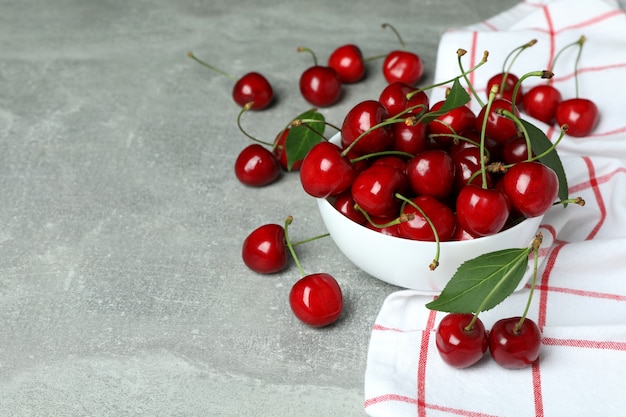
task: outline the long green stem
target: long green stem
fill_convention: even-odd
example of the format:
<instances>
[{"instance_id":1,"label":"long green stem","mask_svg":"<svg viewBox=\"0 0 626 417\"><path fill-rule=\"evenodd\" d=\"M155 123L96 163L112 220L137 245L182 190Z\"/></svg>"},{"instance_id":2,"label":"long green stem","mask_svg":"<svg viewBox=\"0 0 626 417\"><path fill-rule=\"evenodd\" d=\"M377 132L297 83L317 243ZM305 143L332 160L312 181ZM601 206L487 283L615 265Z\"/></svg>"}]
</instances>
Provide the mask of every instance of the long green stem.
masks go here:
<instances>
[{"instance_id":1,"label":"long green stem","mask_svg":"<svg viewBox=\"0 0 626 417\"><path fill-rule=\"evenodd\" d=\"M399 42L403 49L406 49L406 45L404 41L399 33L394 26L388 23L384 23L381 25L383 29L386 28L388 28L392 30L395 34Z\"/></svg>"},{"instance_id":2,"label":"long green stem","mask_svg":"<svg viewBox=\"0 0 626 417\"><path fill-rule=\"evenodd\" d=\"M241 123L241 119L243 114L251 108L253 102L247 102L241 109L238 114L237 119L237 125L240 131L247 137L252 140L256 142L273 148L275 144L257 138L248 133L243 127Z\"/></svg>"},{"instance_id":3,"label":"long green stem","mask_svg":"<svg viewBox=\"0 0 626 417\"><path fill-rule=\"evenodd\" d=\"M299 52L307 52L311 54L313 59L313 65L317 67L318 63L316 55L311 49L306 47L301 46L297 48L298 53Z\"/></svg>"},{"instance_id":4,"label":"long green stem","mask_svg":"<svg viewBox=\"0 0 626 417\"><path fill-rule=\"evenodd\" d=\"M459 67L462 73L462 77L463 77L470 91L476 100L480 107L484 107L484 103L480 97L475 90L467 75L479 66L487 62L488 54L487 50L483 53L483 58L480 63L475 66L471 71L465 72L462 63L461 58L468 52L460 48L457 52L457 59Z\"/></svg>"},{"instance_id":5,"label":"long green stem","mask_svg":"<svg viewBox=\"0 0 626 417\"><path fill-rule=\"evenodd\" d=\"M285 220L284 230L285 232L285 238L287 246L299 270L302 277L304 277L305 273L299 260L295 252L293 245L290 240L289 235L289 226L293 221L293 216L288 216Z\"/></svg>"},{"instance_id":6,"label":"long green stem","mask_svg":"<svg viewBox=\"0 0 626 417\"><path fill-rule=\"evenodd\" d=\"M195 56L192 52L188 52L187 55L190 58L194 60L200 64L236 82L238 79L234 76L209 64L201 60Z\"/></svg>"},{"instance_id":7,"label":"long green stem","mask_svg":"<svg viewBox=\"0 0 626 417\"><path fill-rule=\"evenodd\" d=\"M430 218L425 213L416 203L402 195L396 192L395 197L410 205L418 211L422 215L429 225L433 233L436 245L436 251L434 259L430 265L430 269L432 270L436 269L439 264L440 250L440 239L437 231L435 226Z\"/></svg>"},{"instance_id":8,"label":"long green stem","mask_svg":"<svg viewBox=\"0 0 626 417\"><path fill-rule=\"evenodd\" d=\"M310 238L295 242L292 243L292 246L296 246L307 243L330 236L330 234L328 233L323 233L325 234L318 235Z\"/></svg>"},{"instance_id":9,"label":"long green stem","mask_svg":"<svg viewBox=\"0 0 626 417\"><path fill-rule=\"evenodd\" d=\"M525 44L518 47L513 50L508 54L503 63L502 71L503 75L501 82L500 91L503 92L506 84L506 79L510 72L512 68L512 66L515 61L524 50L536 44L538 40L534 39ZM511 61L507 68L505 67L508 60L515 53L516 53L514 57ZM515 95L512 96L515 98Z\"/></svg>"},{"instance_id":10,"label":"long green stem","mask_svg":"<svg viewBox=\"0 0 626 417\"><path fill-rule=\"evenodd\" d=\"M488 101L486 105L485 113L485 117L483 119L481 129L480 151L481 165L482 188L488 188L487 175L485 167L485 153L486 129L487 123L491 109L492 104L498 91L498 86L494 85L491 89L489 93Z\"/></svg>"},{"instance_id":11,"label":"long green stem","mask_svg":"<svg viewBox=\"0 0 626 417\"><path fill-rule=\"evenodd\" d=\"M541 244L542 240L542 235L540 231L532 242L531 248L533 255L534 261L533 268L533 272L531 282L530 290L526 305L523 313L519 321L513 330L515 334L519 333L525 319L529 310L533 296L534 290L536 285L536 281L538 266L538 249Z\"/></svg>"}]
</instances>

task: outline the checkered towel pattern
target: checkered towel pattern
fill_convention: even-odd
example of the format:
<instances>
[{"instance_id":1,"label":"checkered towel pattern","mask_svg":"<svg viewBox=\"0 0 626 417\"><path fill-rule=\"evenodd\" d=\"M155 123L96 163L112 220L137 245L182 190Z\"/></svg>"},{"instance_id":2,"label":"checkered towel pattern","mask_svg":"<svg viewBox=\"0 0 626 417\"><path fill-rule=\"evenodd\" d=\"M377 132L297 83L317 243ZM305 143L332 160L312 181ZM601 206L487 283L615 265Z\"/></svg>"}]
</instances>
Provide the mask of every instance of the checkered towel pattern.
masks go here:
<instances>
[{"instance_id":1,"label":"checkered towel pattern","mask_svg":"<svg viewBox=\"0 0 626 417\"><path fill-rule=\"evenodd\" d=\"M565 137L558 147L568 178L570 197L582 196L587 206L555 207L548 212L540 229L544 237L539 260L538 282L529 316L537 322L544 334L541 356L533 366L520 370L509 370L499 367L487 354L477 365L460 370L444 365L436 350L434 337L437 324L444 314L426 309L424 305L434 297L403 289L386 298L372 330L365 379L365 410L371 417L440 416L536 416L557 417L626 416L626 13L612 0L529 0L487 21L463 29L447 31L440 43L436 80L446 80L459 74L456 53L458 48L468 49L466 69L479 61L485 50L489 51L489 62L470 76L479 93L486 97L485 85L490 76L501 71L503 58L513 49L535 38L539 42L522 53L511 70L517 74L549 68L556 52L584 35L586 40L579 65L579 95L594 101L599 107L601 120L591 135L584 138ZM575 96L574 66L577 50L571 47L557 60L553 82L565 99ZM492 310L480 314L487 329L498 319L522 314L528 295L527 289L514 294ZM553 140L558 137L559 128L532 121ZM433 102L445 94L442 88L433 92ZM528 78L526 86L546 81Z\"/></svg>"}]
</instances>

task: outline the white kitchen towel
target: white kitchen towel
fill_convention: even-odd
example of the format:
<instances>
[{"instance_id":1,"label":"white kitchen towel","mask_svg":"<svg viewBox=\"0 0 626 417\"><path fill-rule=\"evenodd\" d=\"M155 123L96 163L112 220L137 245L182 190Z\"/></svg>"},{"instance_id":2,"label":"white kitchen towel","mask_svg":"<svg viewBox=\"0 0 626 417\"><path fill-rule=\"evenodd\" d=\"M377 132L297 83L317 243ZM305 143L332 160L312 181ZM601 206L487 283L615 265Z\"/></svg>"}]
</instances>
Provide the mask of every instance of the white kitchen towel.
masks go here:
<instances>
[{"instance_id":1,"label":"white kitchen towel","mask_svg":"<svg viewBox=\"0 0 626 417\"><path fill-rule=\"evenodd\" d=\"M578 69L580 96L593 100L600 110L600 121L590 136L583 138L564 137L558 147L568 178L570 197L581 196L587 201L585 206L554 207L546 215L540 229L544 237L539 259L538 281L529 316L539 324L544 336L540 358L533 366L519 370L502 369L487 354L479 363L467 369L455 369L443 363L435 347L435 328L445 314L428 310L424 305L434 298L409 290L399 290L386 299L372 328L365 377L365 410L371 417L498 416L534 416L557 417L626 416L626 86L626 13L612 0L537 0L522 2L515 7L484 22L461 29L449 30L441 39L437 64L436 81L443 81L459 74L456 51L460 48L468 50L464 64L467 69L480 60L484 50L489 51L489 62L469 76L480 94L486 95L486 84L491 75L501 71L503 60L512 49L532 39L537 39L537 44L523 52L511 68L517 74L549 68L554 56L563 46L576 41L583 34L586 38ZM575 96L574 74L575 48L568 48L556 63L554 83L565 99ZM528 288L514 294L493 309L479 314L488 330L497 319L522 314L528 295ZM552 141L558 137L558 127L528 119L544 130ZM444 96L444 87L432 92L434 101ZM529 78L525 88L545 81Z\"/></svg>"}]
</instances>

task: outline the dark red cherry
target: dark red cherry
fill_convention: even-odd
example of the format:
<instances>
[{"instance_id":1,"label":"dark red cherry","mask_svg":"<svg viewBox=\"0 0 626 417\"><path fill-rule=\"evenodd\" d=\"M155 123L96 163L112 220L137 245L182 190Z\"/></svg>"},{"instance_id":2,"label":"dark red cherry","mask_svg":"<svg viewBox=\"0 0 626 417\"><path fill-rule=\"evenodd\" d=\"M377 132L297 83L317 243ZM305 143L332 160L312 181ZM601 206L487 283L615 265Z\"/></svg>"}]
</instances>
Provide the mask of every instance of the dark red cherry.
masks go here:
<instances>
[{"instance_id":1,"label":"dark red cherry","mask_svg":"<svg viewBox=\"0 0 626 417\"><path fill-rule=\"evenodd\" d=\"M442 150L434 149L420 152L407 162L406 169L406 173L411 185L413 192L417 195L427 195L442 200L448 197L452 190L455 179L455 165L452 158L449 153Z\"/></svg>"},{"instance_id":2,"label":"dark red cherry","mask_svg":"<svg viewBox=\"0 0 626 417\"><path fill-rule=\"evenodd\" d=\"M515 75L511 73L499 73L489 78L487 85L487 91L489 92L494 85L497 85L499 89L496 97L505 99L512 102L513 98L512 96L516 85L519 81L519 78ZM517 105L521 104L523 99L523 95L521 87L519 88L516 96L515 103Z\"/></svg>"},{"instance_id":3,"label":"dark red cherry","mask_svg":"<svg viewBox=\"0 0 626 417\"><path fill-rule=\"evenodd\" d=\"M343 83L356 83L364 78L366 69L361 49L357 46L353 44L347 44L339 47L330 54L328 61L328 66L336 71Z\"/></svg>"},{"instance_id":4,"label":"dark red cherry","mask_svg":"<svg viewBox=\"0 0 626 417\"><path fill-rule=\"evenodd\" d=\"M555 118L558 125L561 126L565 124L568 125L567 135L575 137L584 137L589 135L595 127L599 119L599 113L598 108L594 102L588 99L578 98L573 98L561 102L557 107Z\"/></svg>"},{"instance_id":5,"label":"dark red cherry","mask_svg":"<svg viewBox=\"0 0 626 417\"><path fill-rule=\"evenodd\" d=\"M343 298L341 288L333 276L325 273L317 273L304 276L293 285L289 295L289 304L295 316L304 323L314 327L322 327L334 323L340 317L343 307Z\"/></svg>"},{"instance_id":6,"label":"dark red cherry","mask_svg":"<svg viewBox=\"0 0 626 417\"><path fill-rule=\"evenodd\" d=\"M518 163L509 168L502 178L502 188L508 198L513 209L528 218L542 215L550 209L557 198L559 185L558 178L555 172L547 166L536 161Z\"/></svg>"},{"instance_id":7,"label":"dark red cherry","mask_svg":"<svg viewBox=\"0 0 626 417\"><path fill-rule=\"evenodd\" d=\"M487 113L487 106L485 105L481 110L476 119L476 131L482 131L482 126L486 116L487 120L485 131L485 134L497 142L501 144L505 143L507 140L518 135L517 125L514 121L502 115L498 114L498 110L506 110L513 113L517 116L520 114L516 107L514 112L512 112L512 105L510 101L503 99L495 99L492 104L488 116Z\"/></svg>"},{"instance_id":8,"label":"dark red cherry","mask_svg":"<svg viewBox=\"0 0 626 417\"><path fill-rule=\"evenodd\" d=\"M477 318L471 329L467 329L474 315L470 314L465 314L451 313L444 316L438 326L436 332L436 347L441 357L447 364L456 368L466 368L476 363L482 358L488 347L488 336L481 320Z\"/></svg>"},{"instance_id":9,"label":"dark red cherry","mask_svg":"<svg viewBox=\"0 0 626 417\"><path fill-rule=\"evenodd\" d=\"M411 220L402 222L398 225L401 236L410 239L424 241L435 241L435 236L427 218L431 221L437 233L439 240L442 242L451 240L454 234L456 226L456 218L453 212L449 207L438 200L430 196L423 195L414 198L410 200L422 210L420 211L411 204L404 205L403 213L413 215Z\"/></svg>"},{"instance_id":10,"label":"dark red cherry","mask_svg":"<svg viewBox=\"0 0 626 417\"><path fill-rule=\"evenodd\" d=\"M406 168L406 163L407 163L406 159L399 156L393 155L387 155L376 158L372 163L371 166L378 165L388 165L396 168L402 172L405 172Z\"/></svg>"},{"instance_id":11,"label":"dark red cherry","mask_svg":"<svg viewBox=\"0 0 626 417\"><path fill-rule=\"evenodd\" d=\"M349 159L343 156L339 147L327 141L323 141L313 146L303 159L300 169L300 180L304 190L310 195L317 198L326 198L330 196L336 196L349 189L355 176L355 170Z\"/></svg>"},{"instance_id":12,"label":"dark red cherry","mask_svg":"<svg viewBox=\"0 0 626 417\"><path fill-rule=\"evenodd\" d=\"M408 125L405 123L396 123L392 124L393 134L393 143L391 147L394 151L405 152L412 155L416 155L418 153L427 149L429 140L428 137L428 125L421 122L414 125Z\"/></svg>"},{"instance_id":13,"label":"dark red cherry","mask_svg":"<svg viewBox=\"0 0 626 417\"><path fill-rule=\"evenodd\" d=\"M523 101L523 109L525 113L534 118L545 123L550 124L554 121L557 107L560 102L562 97L560 92L556 88L551 85L546 84L542 84L533 87L524 94Z\"/></svg>"},{"instance_id":14,"label":"dark red cherry","mask_svg":"<svg viewBox=\"0 0 626 417\"><path fill-rule=\"evenodd\" d=\"M416 85L422 76L424 68L422 60L417 54L403 50L394 50L385 57L382 68L383 74L388 83L401 82L411 85Z\"/></svg>"},{"instance_id":15,"label":"dark red cherry","mask_svg":"<svg viewBox=\"0 0 626 417\"><path fill-rule=\"evenodd\" d=\"M329 67L316 65L309 68L302 73L299 83L300 91L305 100L311 104L318 107L328 107L338 102L341 96L342 88L341 79L335 70Z\"/></svg>"},{"instance_id":16,"label":"dark red cherry","mask_svg":"<svg viewBox=\"0 0 626 417\"><path fill-rule=\"evenodd\" d=\"M453 142L454 137L449 135L458 135L462 136L466 133L475 130L476 120L476 116L472 110L466 106L459 106L438 117L429 123L429 134L432 139L443 145L448 145ZM439 111L446 101L439 101L432 106L431 111Z\"/></svg>"},{"instance_id":17,"label":"dark red cherry","mask_svg":"<svg viewBox=\"0 0 626 417\"><path fill-rule=\"evenodd\" d=\"M453 188L457 194L464 186L468 184L471 178L471 184L478 186L482 186L482 176L479 172L482 168L480 160L480 148L473 146L458 150L451 154L455 165L455 178ZM491 173L486 172L487 185L489 189L493 184L493 177Z\"/></svg>"},{"instance_id":18,"label":"dark red cherry","mask_svg":"<svg viewBox=\"0 0 626 417\"><path fill-rule=\"evenodd\" d=\"M389 125L373 128L388 118L388 114L385 108L380 102L373 100L366 100L357 104L349 111L344 119L341 130L342 145L345 149L358 139L358 142L350 149L357 155L362 155L384 151L389 149L393 142L393 133L392 129ZM360 137L364 132L368 132L362 137Z\"/></svg>"},{"instance_id":19,"label":"dark red cherry","mask_svg":"<svg viewBox=\"0 0 626 417\"><path fill-rule=\"evenodd\" d=\"M493 326L489 334L489 347L490 353L494 360L500 365L506 368L517 369L523 368L533 364L538 359L541 349L542 335L540 330L535 321L525 318L520 328L516 329L521 317L511 317L504 319L498 320Z\"/></svg>"},{"instance_id":20,"label":"dark red cherry","mask_svg":"<svg viewBox=\"0 0 626 417\"><path fill-rule=\"evenodd\" d=\"M355 209L355 202L352 196L350 191L348 191L343 193L336 197L332 204L338 211L351 220L359 224L363 225L367 223L367 220L363 213Z\"/></svg>"},{"instance_id":21,"label":"dark red cherry","mask_svg":"<svg viewBox=\"0 0 626 417\"><path fill-rule=\"evenodd\" d=\"M277 224L267 224L257 228L249 234L243 243L242 250L242 258L247 267L256 272L266 274L279 272L286 267L288 260L288 256L285 238L285 232L283 227Z\"/></svg>"},{"instance_id":22,"label":"dark red cherry","mask_svg":"<svg viewBox=\"0 0 626 417\"><path fill-rule=\"evenodd\" d=\"M271 151L259 144L255 143L250 145L243 149L236 159L234 167L235 174L239 181L248 186L260 187L271 183L280 177L280 165L276 157Z\"/></svg>"},{"instance_id":23,"label":"dark red cherry","mask_svg":"<svg viewBox=\"0 0 626 417\"><path fill-rule=\"evenodd\" d=\"M507 164L513 164L525 161L529 159L527 143L525 137L521 136L517 136L519 137L514 137L505 142L502 147L501 158L503 163ZM531 157L534 155L531 151Z\"/></svg>"},{"instance_id":24,"label":"dark red cherry","mask_svg":"<svg viewBox=\"0 0 626 417\"><path fill-rule=\"evenodd\" d=\"M409 186L405 173L389 165L373 165L357 175L351 187L352 195L356 203L371 216L393 217L397 216L400 204L400 200L395 197L396 192L404 195Z\"/></svg>"},{"instance_id":25,"label":"dark red cherry","mask_svg":"<svg viewBox=\"0 0 626 417\"><path fill-rule=\"evenodd\" d=\"M456 202L457 220L461 227L469 233L476 237L492 235L499 232L505 224L509 216L510 210L508 198L502 192L497 189L489 189L470 184L461 189L458 194Z\"/></svg>"}]
</instances>

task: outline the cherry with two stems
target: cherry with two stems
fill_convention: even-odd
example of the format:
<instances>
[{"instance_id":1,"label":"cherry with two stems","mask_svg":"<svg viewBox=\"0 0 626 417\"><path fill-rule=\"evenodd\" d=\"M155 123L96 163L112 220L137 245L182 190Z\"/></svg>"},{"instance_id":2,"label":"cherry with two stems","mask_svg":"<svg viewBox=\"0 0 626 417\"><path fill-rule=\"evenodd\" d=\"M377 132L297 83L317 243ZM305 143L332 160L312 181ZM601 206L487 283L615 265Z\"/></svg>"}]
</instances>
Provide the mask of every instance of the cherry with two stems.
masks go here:
<instances>
[{"instance_id":1,"label":"cherry with two stems","mask_svg":"<svg viewBox=\"0 0 626 417\"><path fill-rule=\"evenodd\" d=\"M251 103L250 109L255 110L261 110L267 108L272 102L274 98L273 88L267 79L261 74L257 72L250 72L238 78L213 66L197 58L192 52L188 52L187 56L204 66L230 79L235 83L233 87L232 94L233 99L239 106L244 107L246 104Z\"/></svg>"},{"instance_id":2,"label":"cherry with two stems","mask_svg":"<svg viewBox=\"0 0 626 417\"><path fill-rule=\"evenodd\" d=\"M333 105L340 99L342 91L342 82L340 77L336 70L331 67L318 64L316 55L311 49L304 47L298 47L298 52L309 52L313 58L314 64L303 72L300 77L299 82L300 91L304 99L315 106L322 107L327 107Z\"/></svg>"},{"instance_id":3,"label":"cherry with two stems","mask_svg":"<svg viewBox=\"0 0 626 417\"><path fill-rule=\"evenodd\" d=\"M333 276L327 273L320 273L306 274L296 254L289 237L289 226L293 221L293 216L288 216L285 221L284 231L286 244L301 274L301 278L293 285L289 294L289 304L293 313L299 320L308 325L314 327L322 327L330 325L338 320L343 310L343 297L341 287Z\"/></svg>"},{"instance_id":4,"label":"cherry with two stems","mask_svg":"<svg viewBox=\"0 0 626 417\"><path fill-rule=\"evenodd\" d=\"M406 50L406 45L397 30L391 24L385 23L381 26L384 28L390 28L396 35L403 49L391 51L384 59L382 69L383 75L388 83L401 82L411 85L416 85L423 75L424 69L423 62L419 55Z\"/></svg>"}]
</instances>

